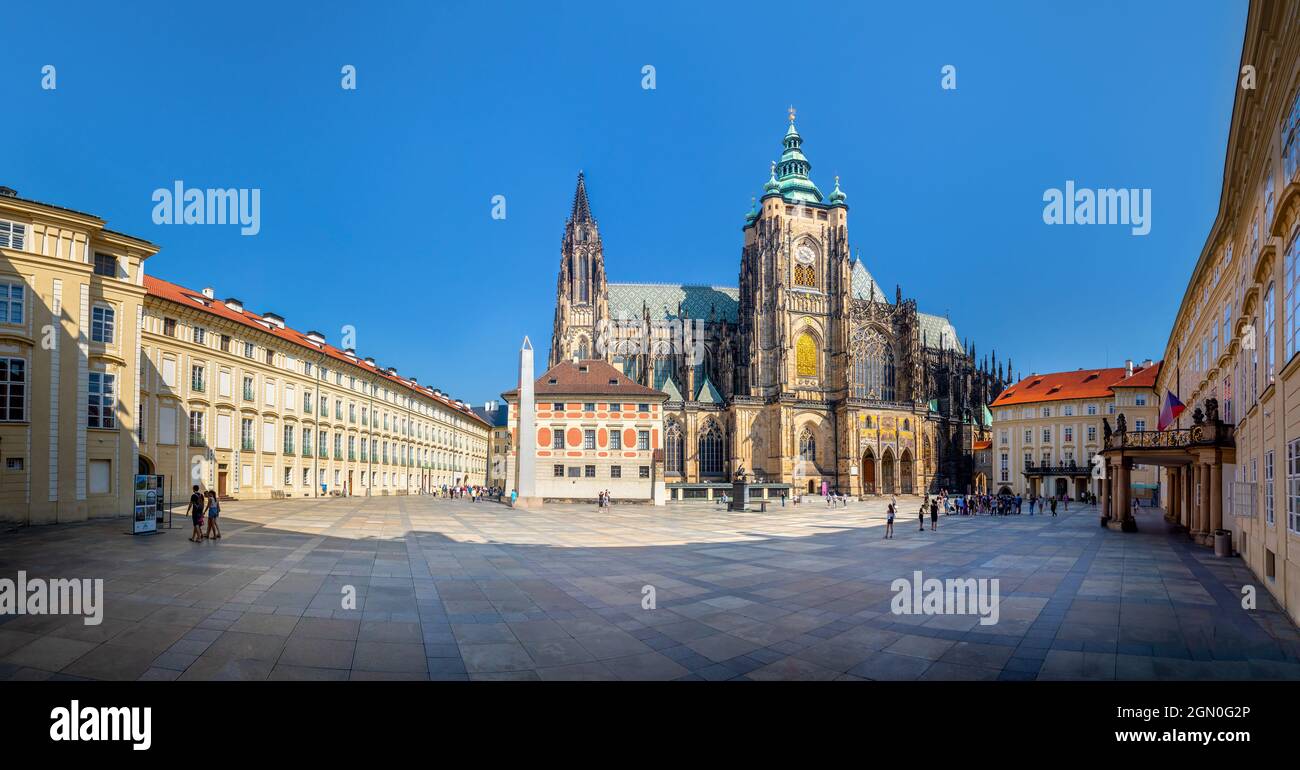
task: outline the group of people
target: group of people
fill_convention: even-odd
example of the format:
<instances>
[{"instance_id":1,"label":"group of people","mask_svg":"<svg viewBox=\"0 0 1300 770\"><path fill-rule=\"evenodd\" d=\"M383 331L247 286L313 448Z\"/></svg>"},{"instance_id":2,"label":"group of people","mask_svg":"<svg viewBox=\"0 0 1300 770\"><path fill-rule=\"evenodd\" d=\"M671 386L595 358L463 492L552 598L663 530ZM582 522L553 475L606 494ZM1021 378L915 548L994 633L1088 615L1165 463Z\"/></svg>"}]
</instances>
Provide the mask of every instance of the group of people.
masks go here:
<instances>
[{"instance_id":1,"label":"group of people","mask_svg":"<svg viewBox=\"0 0 1300 770\"><path fill-rule=\"evenodd\" d=\"M199 485L193 485L192 494L187 508L191 516L193 524L193 532L190 538L191 542L201 543L205 539L221 539L221 534L218 522L220 511L220 502L214 490L201 491ZM205 519L207 526L206 532L203 530Z\"/></svg>"},{"instance_id":2,"label":"group of people","mask_svg":"<svg viewBox=\"0 0 1300 770\"><path fill-rule=\"evenodd\" d=\"M610 493L608 489L598 492L598 509L604 509L609 507L613 501Z\"/></svg>"},{"instance_id":3,"label":"group of people","mask_svg":"<svg viewBox=\"0 0 1300 770\"><path fill-rule=\"evenodd\" d=\"M925 520L928 513L930 521L930 531L937 531L940 508L949 511L943 495L932 498L927 494L923 499L918 509L919 531L925 531ZM886 529L884 539L894 539L894 524L898 509L897 496L892 496L887 508Z\"/></svg>"},{"instance_id":4,"label":"group of people","mask_svg":"<svg viewBox=\"0 0 1300 770\"><path fill-rule=\"evenodd\" d=\"M472 502L478 502L483 499L500 500L503 494L502 488L474 485L445 485L433 488L433 495L450 499L462 499L467 498Z\"/></svg>"}]
</instances>

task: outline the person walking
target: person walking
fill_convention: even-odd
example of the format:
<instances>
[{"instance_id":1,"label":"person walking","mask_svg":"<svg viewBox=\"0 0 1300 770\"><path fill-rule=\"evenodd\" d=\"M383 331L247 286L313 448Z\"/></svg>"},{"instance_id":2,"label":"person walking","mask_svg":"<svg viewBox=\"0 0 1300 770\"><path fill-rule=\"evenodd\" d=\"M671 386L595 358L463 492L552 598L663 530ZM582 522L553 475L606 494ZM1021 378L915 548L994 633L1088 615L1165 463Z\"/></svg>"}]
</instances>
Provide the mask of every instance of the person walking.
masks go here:
<instances>
[{"instance_id":1,"label":"person walking","mask_svg":"<svg viewBox=\"0 0 1300 770\"><path fill-rule=\"evenodd\" d=\"M221 539L221 533L219 528L218 519L220 512L220 503L214 490L207 490L207 528L204 538Z\"/></svg>"},{"instance_id":2,"label":"person walking","mask_svg":"<svg viewBox=\"0 0 1300 770\"><path fill-rule=\"evenodd\" d=\"M919 524L919 531L924 532L925 530L925 519L928 507L924 499L920 505L918 516Z\"/></svg>"},{"instance_id":3,"label":"person walking","mask_svg":"<svg viewBox=\"0 0 1300 770\"><path fill-rule=\"evenodd\" d=\"M188 509L192 518L193 530L190 540L197 543L202 541L202 527L205 504L205 496L201 493L199 485L193 485L192 489L193 491L188 505Z\"/></svg>"},{"instance_id":4,"label":"person walking","mask_svg":"<svg viewBox=\"0 0 1300 770\"><path fill-rule=\"evenodd\" d=\"M1050 501L1051 516L1056 518L1057 514L1057 501L1055 497L1052 497Z\"/></svg>"},{"instance_id":5,"label":"person walking","mask_svg":"<svg viewBox=\"0 0 1300 770\"><path fill-rule=\"evenodd\" d=\"M892 539L894 532L894 523L896 508L895 503L891 501L887 509L887 513L885 539Z\"/></svg>"}]
</instances>

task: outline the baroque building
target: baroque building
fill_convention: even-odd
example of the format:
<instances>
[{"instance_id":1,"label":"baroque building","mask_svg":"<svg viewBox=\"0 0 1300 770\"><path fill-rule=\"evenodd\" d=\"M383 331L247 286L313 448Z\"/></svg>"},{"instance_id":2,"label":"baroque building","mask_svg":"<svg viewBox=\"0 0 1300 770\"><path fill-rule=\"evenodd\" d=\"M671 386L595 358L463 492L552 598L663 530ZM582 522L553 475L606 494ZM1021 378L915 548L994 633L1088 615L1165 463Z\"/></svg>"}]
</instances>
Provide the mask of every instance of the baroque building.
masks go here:
<instances>
[{"instance_id":1,"label":"baroque building","mask_svg":"<svg viewBox=\"0 0 1300 770\"><path fill-rule=\"evenodd\" d=\"M948 318L924 313L896 287L892 302L850 248L847 197L837 181L827 197L812 180L792 110L779 161L772 163L770 177L744 220L738 287L651 283L608 283L601 232L592 212L584 177L581 173L562 241L550 362L602 357L636 382L666 392L664 457L670 493L675 499L709 497L709 483L724 482L742 468L760 482L790 484L796 491L815 492L827 487L851 494L915 494L972 489L973 442L986 438L991 418L986 407L1010 378L1011 362L978 361L973 346L960 340Z\"/></svg>"}]
</instances>

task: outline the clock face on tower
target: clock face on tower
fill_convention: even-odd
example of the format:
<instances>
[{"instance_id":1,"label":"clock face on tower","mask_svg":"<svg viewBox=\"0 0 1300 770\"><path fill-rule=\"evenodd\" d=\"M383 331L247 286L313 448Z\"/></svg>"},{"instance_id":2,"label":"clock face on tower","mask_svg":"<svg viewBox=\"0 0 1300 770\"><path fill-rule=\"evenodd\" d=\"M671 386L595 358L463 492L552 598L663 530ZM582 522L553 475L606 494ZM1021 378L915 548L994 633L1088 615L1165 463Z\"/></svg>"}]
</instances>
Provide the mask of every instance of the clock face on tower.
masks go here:
<instances>
[{"instance_id":1,"label":"clock face on tower","mask_svg":"<svg viewBox=\"0 0 1300 770\"><path fill-rule=\"evenodd\" d=\"M808 265L813 263L815 259L815 255L812 249L806 245L800 245L796 251L795 258L800 264Z\"/></svg>"}]
</instances>

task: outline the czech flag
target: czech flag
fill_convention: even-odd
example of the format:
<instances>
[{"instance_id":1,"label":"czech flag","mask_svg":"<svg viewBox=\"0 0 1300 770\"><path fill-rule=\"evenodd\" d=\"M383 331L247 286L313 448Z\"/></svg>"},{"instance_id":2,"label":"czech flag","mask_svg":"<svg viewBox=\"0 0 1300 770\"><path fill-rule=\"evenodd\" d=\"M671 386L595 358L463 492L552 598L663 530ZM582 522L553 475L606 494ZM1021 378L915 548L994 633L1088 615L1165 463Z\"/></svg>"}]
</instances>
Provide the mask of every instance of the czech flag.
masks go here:
<instances>
[{"instance_id":1,"label":"czech flag","mask_svg":"<svg viewBox=\"0 0 1300 770\"><path fill-rule=\"evenodd\" d=\"M1159 415L1159 420L1158 429L1162 431L1174 422L1185 409L1185 405L1174 396L1171 392L1167 390L1165 399Z\"/></svg>"}]
</instances>

